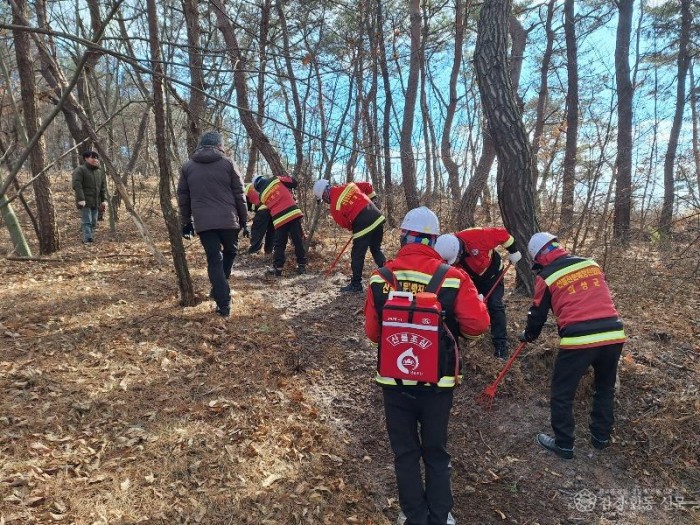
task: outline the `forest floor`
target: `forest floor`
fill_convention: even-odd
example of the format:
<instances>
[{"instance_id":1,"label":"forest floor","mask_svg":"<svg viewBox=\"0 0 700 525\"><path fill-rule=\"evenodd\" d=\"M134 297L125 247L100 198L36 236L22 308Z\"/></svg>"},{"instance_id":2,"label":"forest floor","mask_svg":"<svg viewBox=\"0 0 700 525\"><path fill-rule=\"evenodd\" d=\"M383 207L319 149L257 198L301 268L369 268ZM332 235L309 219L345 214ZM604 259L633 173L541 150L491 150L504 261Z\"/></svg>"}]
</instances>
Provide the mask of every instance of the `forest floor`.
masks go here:
<instances>
[{"instance_id":1,"label":"forest floor","mask_svg":"<svg viewBox=\"0 0 700 525\"><path fill-rule=\"evenodd\" d=\"M285 278L265 279L266 256L240 254L232 275L232 318L217 318L212 301L182 309L173 270L156 266L126 215L118 225L118 237L101 222L92 247L80 244L79 220L67 188L59 188L63 249L47 261L0 260L0 518L0 524L94 524L392 524L398 512L392 457L387 441L380 390L373 382L375 351L363 334L363 294L341 295L337 288L348 280L347 254L330 278L323 273L348 238L323 219L318 245L310 253L308 274L296 277L291 249ZM576 402L577 430L576 458L564 461L535 445L535 433L549 430L548 384L558 339L551 318L540 340L528 347L499 388L493 411L484 411L473 399L496 376L502 363L492 358L489 337L463 344L465 382L457 391L450 426L449 446L453 459L454 514L460 524L700 524L700 344L700 292L696 264L699 248L680 244L662 255L648 246L598 257L606 271L629 337L620 366L614 446L599 453L588 444L587 416L592 384L590 375L583 379ZM203 251L196 239L187 244L190 273L202 300L209 290ZM509 292L506 298L511 336L523 327L529 298ZM149 211L156 199L140 207L164 254L169 251L162 219ZM387 256L395 255L397 231L385 233ZM513 273L507 276L507 290L513 289ZM9 243L2 227L0 247Z\"/></svg>"}]
</instances>

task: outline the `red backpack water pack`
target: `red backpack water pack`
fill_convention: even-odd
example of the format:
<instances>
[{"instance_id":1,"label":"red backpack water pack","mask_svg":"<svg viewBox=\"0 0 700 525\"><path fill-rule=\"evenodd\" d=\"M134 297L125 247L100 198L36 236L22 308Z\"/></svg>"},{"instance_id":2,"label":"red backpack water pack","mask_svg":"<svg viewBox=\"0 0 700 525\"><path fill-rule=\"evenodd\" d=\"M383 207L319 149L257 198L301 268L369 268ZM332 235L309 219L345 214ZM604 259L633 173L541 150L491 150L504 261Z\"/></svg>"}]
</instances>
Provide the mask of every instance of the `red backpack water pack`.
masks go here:
<instances>
[{"instance_id":1,"label":"red backpack water pack","mask_svg":"<svg viewBox=\"0 0 700 525\"><path fill-rule=\"evenodd\" d=\"M440 364L441 345L445 335L445 331L449 332L443 321L442 307L437 299L437 293L449 268L447 264L442 264L433 276L424 291L416 294L409 292L391 291L382 309L382 325L379 346L379 375L395 379L437 384L441 375ZM379 271L383 278L396 289L398 285L392 271L380 267ZM456 368L455 377L458 377L458 354L455 358Z\"/></svg>"}]
</instances>

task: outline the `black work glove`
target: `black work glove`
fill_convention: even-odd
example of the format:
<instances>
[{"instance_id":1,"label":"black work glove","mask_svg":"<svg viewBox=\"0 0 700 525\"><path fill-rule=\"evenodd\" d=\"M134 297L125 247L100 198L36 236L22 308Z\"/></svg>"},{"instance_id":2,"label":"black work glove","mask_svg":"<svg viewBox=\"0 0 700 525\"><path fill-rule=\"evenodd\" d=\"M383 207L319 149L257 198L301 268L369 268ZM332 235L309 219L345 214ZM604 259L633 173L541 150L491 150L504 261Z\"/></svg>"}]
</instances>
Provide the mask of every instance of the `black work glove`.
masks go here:
<instances>
[{"instance_id":1,"label":"black work glove","mask_svg":"<svg viewBox=\"0 0 700 525\"><path fill-rule=\"evenodd\" d=\"M191 239L194 235L195 233L193 225L191 222L190 222L183 226L182 230L182 234L183 238L187 239Z\"/></svg>"},{"instance_id":2,"label":"black work glove","mask_svg":"<svg viewBox=\"0 0 700 525\"><path fill-rule=\"evenodd\" d=\"M518 337L519 341L524 342L530 343L534 341L535 339L528 335L526 331L523 331Z\"/></svg>"},{"instance_id":3,"label":"black work glove","mask_svg":"<svg viewBox=\"0 0 700 525\"><path fill-rule=\"evenodd\" d=\"M250 232L247 226L247 225L243 227L242 233L243 237L249 238L248 237L250 236Z\"/></svg>"}]
</instances>

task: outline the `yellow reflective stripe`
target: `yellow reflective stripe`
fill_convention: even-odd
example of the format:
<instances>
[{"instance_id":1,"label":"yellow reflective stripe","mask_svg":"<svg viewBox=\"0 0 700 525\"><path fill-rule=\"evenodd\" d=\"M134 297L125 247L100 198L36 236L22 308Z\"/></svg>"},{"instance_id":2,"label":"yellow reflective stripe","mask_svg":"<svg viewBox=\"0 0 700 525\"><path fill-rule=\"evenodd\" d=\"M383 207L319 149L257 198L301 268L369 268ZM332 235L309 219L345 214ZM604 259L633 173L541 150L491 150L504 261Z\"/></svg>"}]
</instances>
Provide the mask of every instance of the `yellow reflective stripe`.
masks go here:
<instances>
[{"instance_id":1,"label":"yellow reflective stripe","mask_svg":"<svg viewBox=\"0 0 700 525\"><path fill-rule=\"evenodd\" d=\"M279 179L275 178L263 191L260 195L261 202L262 201L264 201L267 197L270 192L276 185L280 184L280 183Z\"/></svg>"},{"instance_id":2,"label":"yellow reflective stripe","mask_svg":"<svg viewBox=\"0 0 700 525\"><path fill-rule=\"evenodd\" d=\"M261 203L256 207L256 211L259 211L267 209L267 206Z\"/></svg>"},{"instance_id":3,"label":"yellow reflective stripe","mask_svg":"<svg viewBox=\"0 0 700 525\"><path fill-rule=\"evenodd\" d=\"M624 330L618 330L620 331L606 332L581 336L575 336L565 337L561 339L560 344L561 347L571 346L588 345L598 343L607 343L618 340L624 340L626 337Z\"/></svg>"},{"instance_id":4,"label":"yellow reflective stripe","mask_svg":"<svg viewBox=\"0 0 700 525\"><path fill-rule=\"evenodd\" d=\"M397 280L402 281L412 281L427 285L429 283L431 276L425 273L409 270L399 270L393 272Z\"/></svg>"},{"instance_id":5,"label":"yellow reflective stripe","mask_svg":"<svg viewBox=\"0 0 700 525\"><path fill-rule=\"evenodd\" d=\"M514 236L509 236L509 239L504 243L501 245L505 248L507 248L512 245L515 241L513 237Z\"/></svg>"},{"instance_id":6,"label":"yellow reflective stripe","mask_svg":"<svg viewBox=\"0 0 700 525\"><path fill-rule=\"evenodd\" d=\"M445 278L441 287L442 288L459 288L460 286L460 280L457 278Z\"/></svg>"},{"instance_id":7,"label":"yellow reflective stripe","mask_svg":"<svg viewBox=\"0 0 700 525\"><path fill-rule=\"evenodd\" d=\"M346 187L341 193L337 201L336 206L336 210L340 210L344 199L349 192L353 190L354 183L349 183Z\"/></svg>"},{"instance_id":8,"label":"yellow reflective stripe","mask_svg":"<svg viewBox=\"0 0 700 525\"><path fill-rule=\"evenodd\" d=\"M378 384L390 386L399 386L399 383L393 378L382 376L377 372L375 376L375 380ZM453 388L455 385L455 380L454 376L442 376L436 385L440 388ZM413 380L401 380L401 386L417 386L419 383ZM432 386L432 383L424 383L423 386ZM461 374L459 378L460 383L463 377Z\"/></svg>"},{"instance_id":9,"label":"yellow reflective stripe","mask_svg":"<svg viewBox=\"0 0 700 525\"><path fill-rule=\"evenodd\" d=\"M559 279L566 275L587 267L594 266L598 266L594 261L590 260L586 260L567 267L555 272L546 278L545 281L548 286L550 286Z\"/></svg>"},{"instance_id":10,"label":"yellow reflective stripe","mask_svg":"<svg viewBox=\"0 0 700 525\"><path fill-rule=\"evenodd\" d=\"M385 221L385 217L382 215L373 223L369 226L358 232L353 234L353 239L355 239L363 236L377 228L381 224Z\"/></svg>"},{"instance_id":11,"label":"yellow reflective stripe","mask_svg":"<svg viewBox=\"0 0 700 525\"><path fill-rule=\"evenodd\" d=\"M386 283L385 279L379 275L372 275L370 278L370 285L375 284L377 283L382 284Z\"/></svg>"},{"instance_id":12,"label":"yellow reflective stripe","mask_svg":"<svg viewBox=\"0 0 700 525\"><path fill-rule=\"evenodd\" d=\"M375 191L371 192L368 196L370 199L374 199L377 195Z\"/></svg>"},{"instance_id":13,"label":"yellow reflective stripe","mask_svg":"<svg viewBox=\"0 0 700 525\"><path fill-rule=\"evenodd\" d=\"M276 225L296 215L302 216L301 210L295 209L291 211L283 215L277 217L273 220L273 224Z\"/></svg>"}]
</instances>

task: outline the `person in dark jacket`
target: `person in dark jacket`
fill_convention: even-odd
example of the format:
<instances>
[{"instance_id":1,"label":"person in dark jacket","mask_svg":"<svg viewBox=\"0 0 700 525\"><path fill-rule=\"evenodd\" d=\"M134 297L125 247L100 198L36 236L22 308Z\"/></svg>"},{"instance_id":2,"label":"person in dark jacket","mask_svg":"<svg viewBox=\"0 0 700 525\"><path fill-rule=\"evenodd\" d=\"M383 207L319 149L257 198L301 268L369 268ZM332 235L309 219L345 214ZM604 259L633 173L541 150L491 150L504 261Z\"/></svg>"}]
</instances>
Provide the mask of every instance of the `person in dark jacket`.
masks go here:
<instances>
[{"instance_id":1,"label":"person in dark jacket","mask_svg":"<svg viewBox=\"0 0 700 525\"><path fill-rule=\"evenodd\" d=\"M363 292L362 277L366 254L369 249L378 267L382 267L386 260L381 248L383 237L385 218L375 204L377 198L371 183L366 182L350 183L331 186L327 179L319 179L314 185L313 190L316 198L329 204L331 215L338 225L353 232L353 243L351 253L351 262L352 276L349 284L340 288L340 292Z\"/></svg>"},{"instance_id":2,"label":"person in dark jacket","mask_svg":"<svg viewBox=\"0 0 700 525\"><path fill-rule=\"evenodd\" d=\"M436 215L425 206L408 211L401 224L401 247L394 259L372 274L364 308L366 334L371 341L379 344L378 362L382 354L382 311L392 290L416 293L423 292L437 272L444 272L437 294L444 316L445 323L452 335L450 346L439 346L440 364L437 384L432 384L384 376L379 373L379 361L375 380L382 388L387 430L394 457L394 465L401 511L397 523L408 525L453 525L455 521L450 512L453 505L450 456L447 450L448 426L454 388L458 383L461 365L456 346L460 334L466 337L477 337L489 327L489 316L485 305L478 299L476 289L465 273L456 268L445 265L434 247L439 231L439 221ZM387 270L393 274L390 282L381 274ZM425 481L421 473L421 459L424 465Z\"/></svg>"},{"instance_id":3,"label":"person in dark jacket","mask_svg":"<svg viewBox=\"0 0 700 525\"><path fill-rule=\"evenodd\" d=\"M273 267L267 270L267 274L276 277L281 277L286 258L285 253L287 244L290 238L294 247L297 264L296 272L300 275L305 273L307 258L304 243L304 235L302 223L303 215L291 190L297 186L297 181L292 177L284 175L268 177L256 176L253 180L253 188L258 192L260 201L269 211L275 231L273 243Z\"/></svg>"},{"instance_id":4,"label":"person in dark jacket","mask_svg":"<svg viewBox=\"0 0 700 525\"><path fill-rule=\"evenodd\" d=\"M589 367L593 367L595 389L590 417L591 444L598 449L609 447L614 418L614 393L618 363L626 337L621 320L615 307L602 270L593 260L571 255L559 245L557 238L549 232L538 232L529 241L528 250L535 263L533 268L537 273L533 302L528 314L526 327L519 339L530 342L538 338L551 308L556 317L560 339L560 350L555 361L551 385L551 421L554 437L541 433L537 435L537 443L565 459L573 458L574 430L573 401L580 379Z\"/></svg>"},{"instance_id":5,"label":"person in dark jacket","mask_svg":"<svg viewBox=\"0 0 700 525\"><path fill-rule=\"evenodd\" d=\"M104 214L107 204L107 189L105 172L100 166L99 154L91 149L82 153L84 163L77 167L72 174L72 186L75 195L76 205L81 214L81 223L83 238L83 243L93 243L95 230L100 209Z\"/></svg>"},{"instance_id":6,"label":"person in dark jacket","mask_svg":"<svg viewBox=\"0 0 700 525\"><path fill-rule=\"evenodd\" d=\"M177 191L178 201L183 227L183 237L190 238L196 232L206 253L208 276L212 287L210 295L217 304L216 313L224 318L230 316L230 289L228 281L238 249L238 237L241 230L247 236L247 211L243 181L240 169L223 151L223 139L219 133L211 131L200 136L198 148L190 155L190 159L182 165Z\"/></svg>"}]
</instances>

